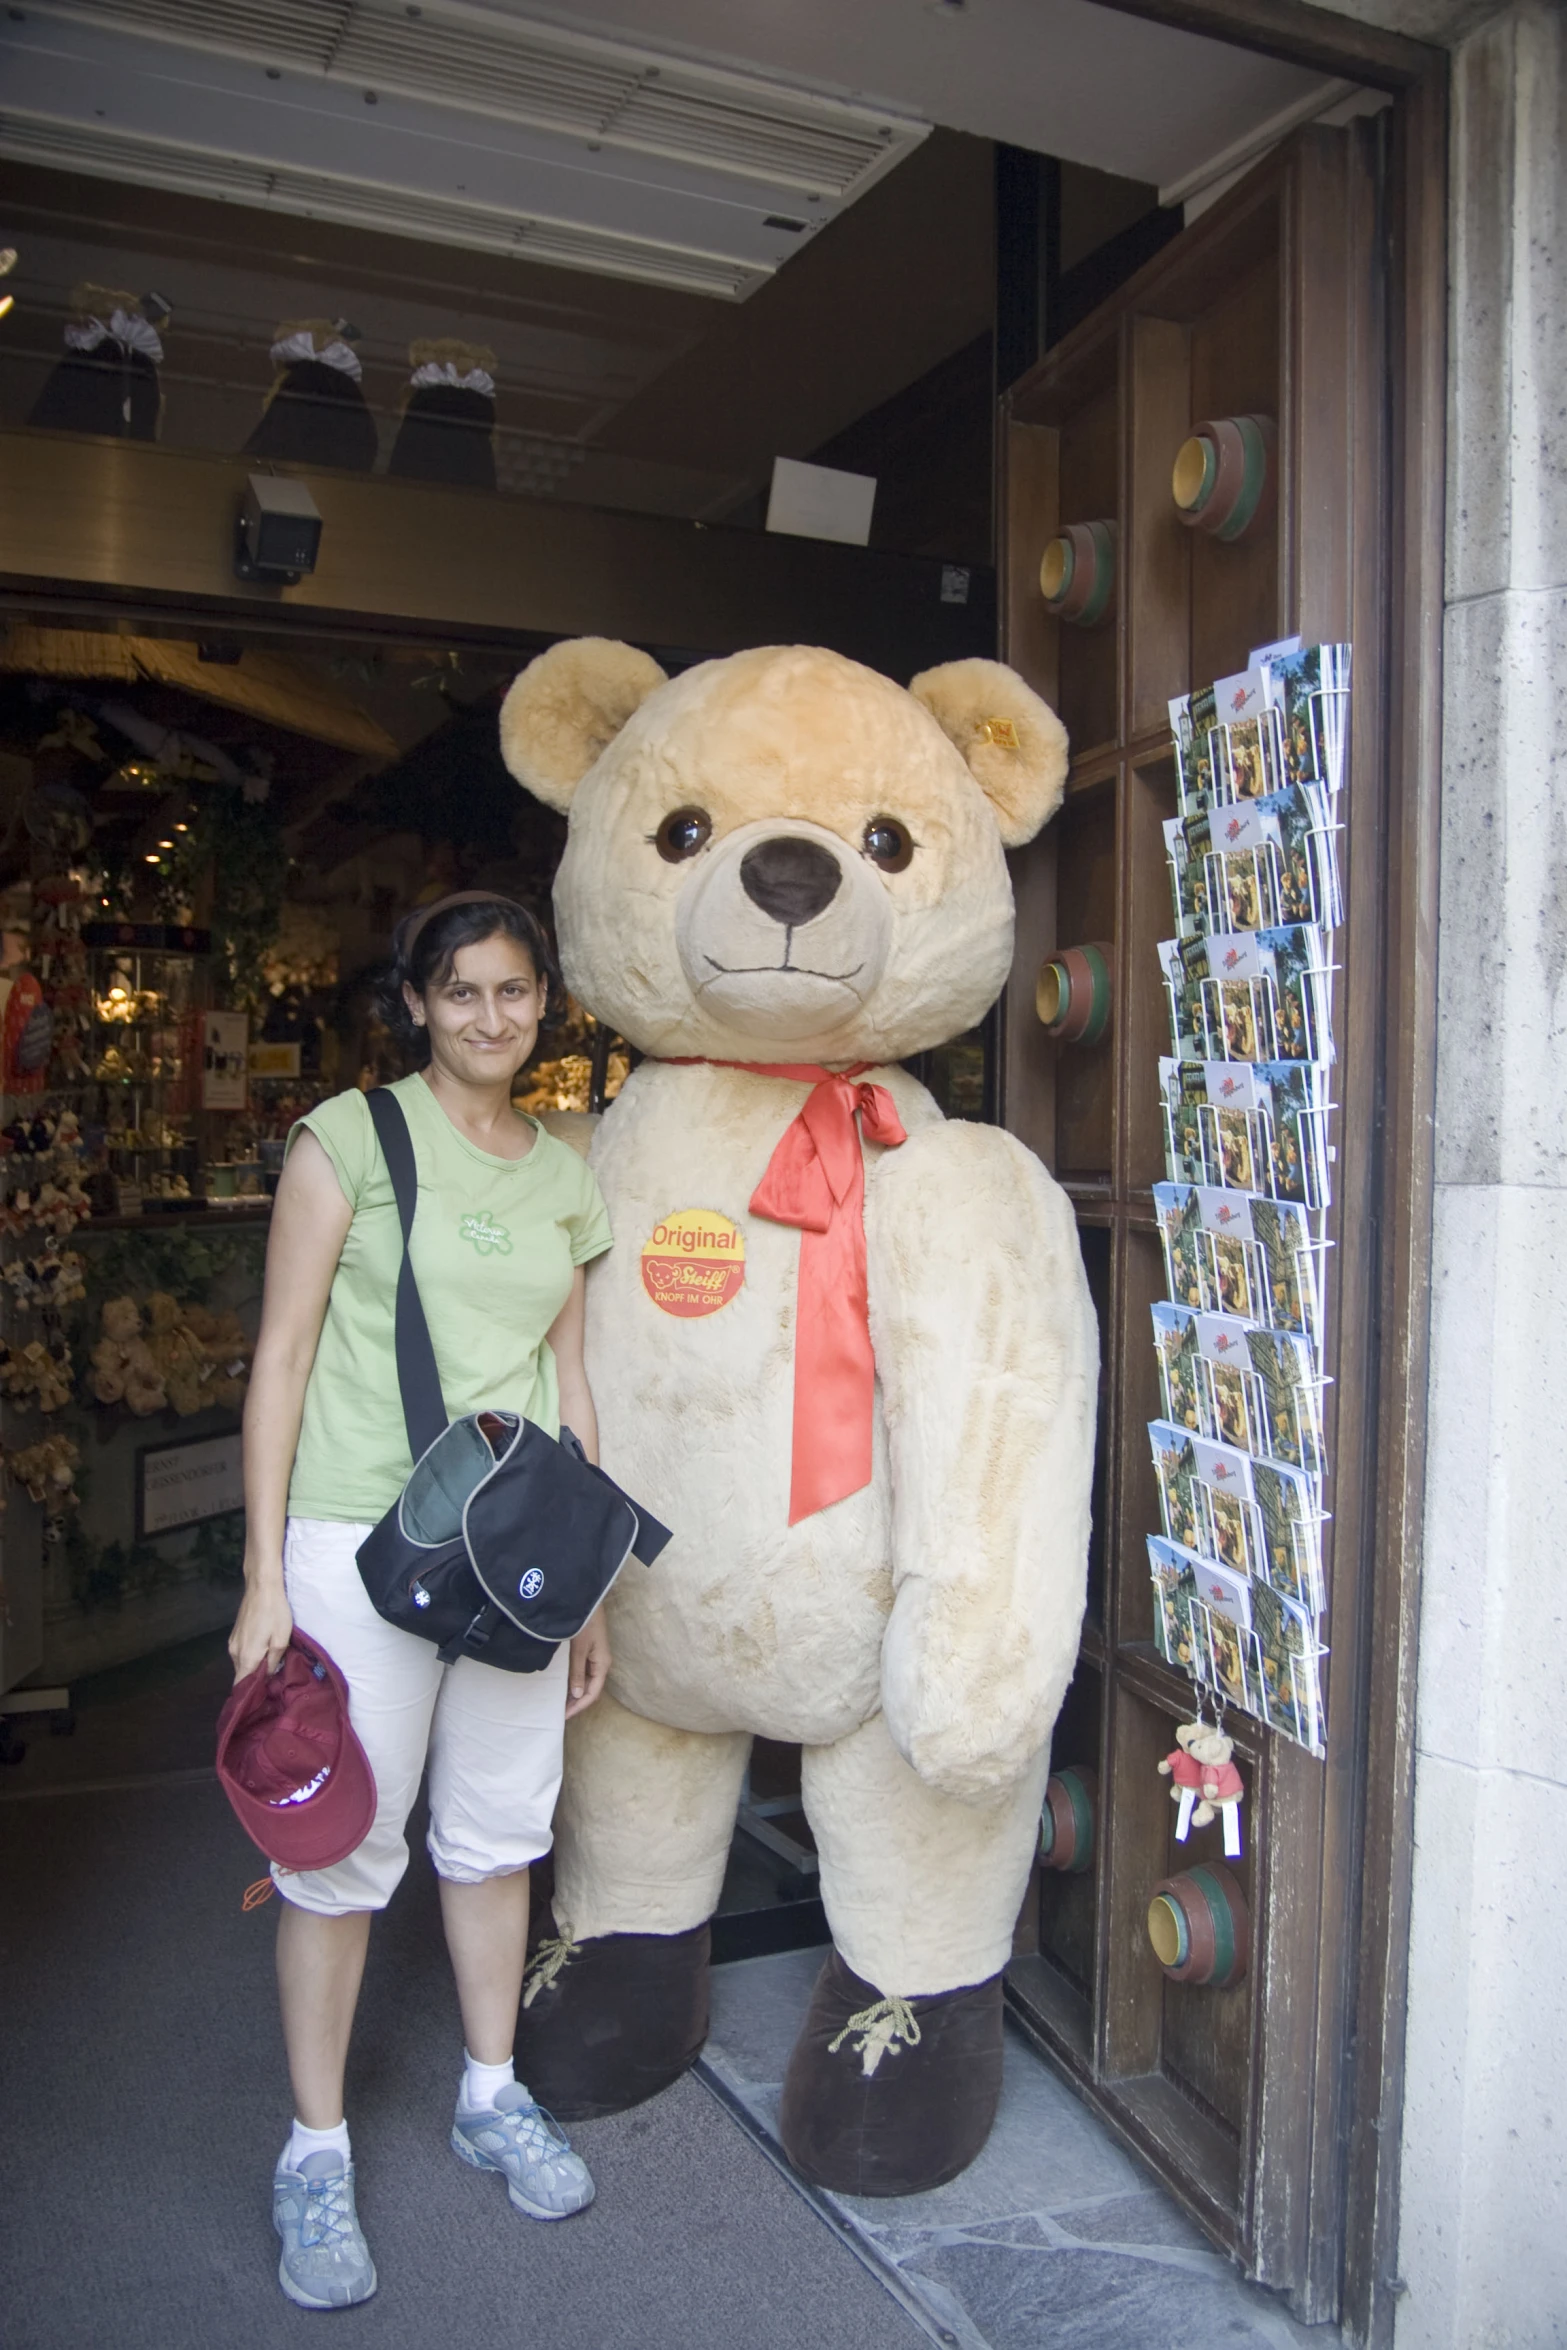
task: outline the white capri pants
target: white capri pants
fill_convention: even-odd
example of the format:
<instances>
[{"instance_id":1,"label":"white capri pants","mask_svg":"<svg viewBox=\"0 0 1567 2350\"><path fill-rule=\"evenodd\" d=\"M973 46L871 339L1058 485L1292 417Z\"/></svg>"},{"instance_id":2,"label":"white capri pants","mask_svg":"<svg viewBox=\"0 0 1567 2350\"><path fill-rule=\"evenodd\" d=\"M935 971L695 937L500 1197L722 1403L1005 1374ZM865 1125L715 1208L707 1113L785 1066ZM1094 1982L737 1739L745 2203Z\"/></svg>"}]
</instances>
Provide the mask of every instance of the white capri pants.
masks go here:
<instances>
[{"instance_id":1,"label":"white capri pants","mask_svg":"<svg viewBox=\"0 0 1567 2350\"><path fill-rule=\"evenodd\" d=\"M328 1870L271 1871L281 1893L297 1907L332 1916L385 1907L409 1864L405 1826L428 1759L430 1820L427 1847L440 1877L470 1884L520 1870L549 1850L560 1783L569 1650L563 1642L546 1670L529 1674L509 1673L465 1657L445 1667L434 1644L397 1629L378 1616L360 1580L355 1552L371 1530L368 1524L289 1518L283 1548L286 1593L296 1624L325 1647L348 1683L351 1720L373 1772L379 1802L368 1836L349 1857Z\"/></svg>"}]
</instances>

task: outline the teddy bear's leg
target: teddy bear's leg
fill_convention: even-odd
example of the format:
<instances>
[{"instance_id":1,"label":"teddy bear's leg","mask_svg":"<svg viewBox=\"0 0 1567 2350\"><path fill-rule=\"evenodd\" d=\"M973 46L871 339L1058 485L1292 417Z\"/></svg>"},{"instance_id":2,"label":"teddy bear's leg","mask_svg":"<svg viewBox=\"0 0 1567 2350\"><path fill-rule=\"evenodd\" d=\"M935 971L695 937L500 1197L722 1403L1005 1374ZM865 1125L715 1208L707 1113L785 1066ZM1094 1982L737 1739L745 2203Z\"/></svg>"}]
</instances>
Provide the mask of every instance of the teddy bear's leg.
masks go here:
<instances>
[{"instance_id":1,"label":"teddy bear's leg","mask_svg":"<svg viewBox=\"0 0 1567 2350\"><path fill-rule=\"evenodd\" d=\"M747 1734L706 1735L670 1729L629 1712L608 1693L567 1727L564 1783L556 1817L555 1938L543 1944L528 1972L517 2046L519 2072L537 2101L566 2122L625 2110L664 2088L696 2060L708 2032L709 1921L720 1893L750 1740Z\"/></svg>"},{"instance_id":2,"label":"teddy bear's leg","mask_svg":"<svg viewBox=\"0 0 1567 2350\"><path fill-rule=\"evenodd\" d=\"M972 1805L930 1790L903 1761L879 1716L834 1746L805 1749L801 1785L820 1853L822 1893L834 1939L788 2068L780 2113L781 2139L795 2167L816 2184L861 2195L897 2195L927 2190L956 2175L981 2151L1001 2094L1002 1979L1035 1845L1049 1755L1043 1753L1013 1792L988 1805Z\"/></svg>"}]
</instances>

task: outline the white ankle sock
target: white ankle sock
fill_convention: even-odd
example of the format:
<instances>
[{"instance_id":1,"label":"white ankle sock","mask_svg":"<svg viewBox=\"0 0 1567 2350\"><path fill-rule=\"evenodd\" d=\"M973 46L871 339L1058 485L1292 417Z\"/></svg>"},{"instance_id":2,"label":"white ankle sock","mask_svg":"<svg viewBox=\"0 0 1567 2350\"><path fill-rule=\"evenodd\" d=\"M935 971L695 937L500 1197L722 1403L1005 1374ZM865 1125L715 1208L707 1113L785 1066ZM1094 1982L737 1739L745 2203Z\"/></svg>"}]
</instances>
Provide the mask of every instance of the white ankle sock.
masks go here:
<instances>
[{"instance_id":1,"label":"white ankle sock","mask_svg":"<svg viewBox=\"0 0 1567 2350\"><path fill-rule=\"evenodd\" d=\"M324 2151L334 2151L340 2154L346 2167L351 2159L350 2142L346 2119L328 2129L317 2130L303 2124L296 2117L293 2122L291 2134L280 2158L281 2167L297 2172L305 2158L311 2154Z\"/></svg>"},{"instance_id":2,"label":"white ankle sock","mask_svg":"<svg viewBox=\"0 0 1567 2350\"><path fill-rule=\"evenodd\" d=\"M514 2081L514 2060L509 2058L499 2065L478 2063L465 2048L465 2068L460 2094L461 2103L468 2112L486 2111L493 2106L497 2091Z\"/></svg>"}]
</instances>

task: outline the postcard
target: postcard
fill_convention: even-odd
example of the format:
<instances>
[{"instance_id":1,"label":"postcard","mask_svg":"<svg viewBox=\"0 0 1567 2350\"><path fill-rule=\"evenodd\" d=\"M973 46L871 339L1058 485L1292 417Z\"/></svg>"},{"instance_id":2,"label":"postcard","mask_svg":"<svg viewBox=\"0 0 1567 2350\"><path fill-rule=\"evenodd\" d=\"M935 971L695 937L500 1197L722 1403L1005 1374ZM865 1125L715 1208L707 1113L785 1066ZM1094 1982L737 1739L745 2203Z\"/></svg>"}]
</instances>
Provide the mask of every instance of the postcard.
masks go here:
<instances>
[{"instance_id":1,"label":"postcard","mask_svg":"<svg viewBox=\"0 0 1567 2350\"><path fill-rule=\"evenodd\" d=\"M1213 805L1261 800L1281 789L1287 781L1283 752L1283 715L1272 694L1270 678L1261 668L1254 668L1217 682L1213 690L1218 722L1213 731L1211 750Z\"/></svg>"},{"instance_id":2,"label":"postcard","mask_svg":"<svg viewBox=\"0 0 1567 2350\"><path fill-rule=\"evenodd\" d=\"M1198 1187L1187 1184L1162 1183L1154 1186L1154 1205L1164 1251L1167 1296L1196 1310L1218 1310L1202 1245L1202 1214Z\"/></svg>"},{"instance_id":3,"label":"postcard","mask_svg":"<svg viewBox=\"0 0 1567 2350\"><path fill-rule=\"evenodd\" d=\"M1262 1531L1263 1559L1261 1578L1314 1619L1323 1614L1326 1602L1322 1558L1322 1531L1324 1519L1314 1482L1301 1471L1274 1461L1253 1462L1253 1490Z\"/></svg>"},{"instance_id":4,"label":"postcard","mask_svg":"<svg viewBox=\"0 0 1567 2350\"><path fill-rule=\"evenodd\" d=\"M1243 1630L1251 1630L1253 1621L1253 1590L1247 1576L1211 1559L1199 1557L1193 1561L1196 1584L1196 1596L1211 1612L1223 1615Z\"/></svg>"},{"instance_id":5,"label":"postcard","mask_svg":"<svg viewBox=\"0 0 1567 2350\"><path fill-rule=\"evenodd\" d=\"M1313 1218L1301 1204L1260 1198L1244 1201L1205 1194L1202 1204L1204 1225L1218 1234L1243 1233L1257 1249L1262 1269L1263 1299L1249 1318L1311 1339L1320 1365L1323 1358L1324 1329L1320 1269L1320 1241ZM1219 1310L1237 1312L1239 1308L1221 1302Z\"/></svg>"},{"instance_id":6,"label":"postcard","mask_svg":"<svg viewBox=\"0 0 1567 2350\"><path fill-rule=\"evenodd\" d=\"M1205 1516L1200 1512L1195 1491L1196 1479L1194 1440L1187 1431L1165 1420L1148 1425L1165 1534L1170 1540L1197 1554L1207 1550Z\"/></svg>"},{"instance_id":7,"label":"postcard","mask_svg":"<svg viewBox=\"0 0 1567 2350\"><path fill-rule=\"evenodd\" d=\"M1186 1308L1157 1301L1151 1306L1165 1420L1192 1433L1210 1434L1201 1369L1202 1362L1196 1314Z\"/></svg>"},{"instance_id":8,"label":"postcard","mask_svg":"<svg viewBox=\"0 0 1567 2350\"><path fill-rule=\"evenodd\" d=\"M1202 1184L1209 1180L1201 1112L1206 1100L1205 1064L1185 1062L1166 1056L1159 1061L1159 1078L1165 1125L1167 1178L1174 1183Z\"/></svg>"},{"instance_id":9,"label":"postcard","mask_svg":"<svg viewBox=\"0 0 1567 2350\"><path fill-rule=\"evenodd\" d=\"M1318 784L1335 795L1346 782L1351 680L1351 647L1345 643L1303 646L1299 642L1261 649L1252 659L1268 678L1270 697L1281 709L1285 773L1291 782Z\"/></svg>"},{"instance_id":10,"label":"postcard","mask_svg":"<svg viewBox=\"0 0 1567 2350\"><path fill-rule=\"evenodd\" d=\"M1266 1586L1258 1586L1253 1595L1251 1654L1248 1661L1256 1701L1254 1709L1265 1722L1315 1751L1321 1747L1320 1659L1323 1653L1312 1620L1296 1605Z\"/></svg>"},{"instance_id":11,"label":"postcard","mask_svg":"<svg viewBox=\"0 0 1567 2350\"><path fill-rule=\"evenodd\" d=\"M1190 1608L1196 1593L1195 1561L1180 1546L1156 1536L1147 1537L1147 1549L1154 1590L1154 1627L1156 1644L1164 1661L1198 1679L1206 1676L1206 1643L1200 1667Z\"/></svg>"},{"instance_id":12,"label":"postcard","mask_svg":"<svg viewBox=\"0 0 1567 2350\"><path fill-rule=\"evenodd\" d=\"M1251 1669L1253 1641L1238 1621L1198 1597L1189 1603L1195 1643L1200 1643L1199 1654L1206 1650L1206 1670L1201 1677L1225 1702L1249 1712L1257 1709Z\"/></svg>"},{"instance_id":13,"label":"postcard","mask_svg":"<svg viewBox=\"0 0 1567 2350\"><path fill-rule=\"evenodd\" d=\"M1211 737L1216 722L1215 689L1208 685L1169 701L1169 709L1177 763L1178 803L1183 816L1211 806L1213 791Z\"/></svg>"}]
</instances>

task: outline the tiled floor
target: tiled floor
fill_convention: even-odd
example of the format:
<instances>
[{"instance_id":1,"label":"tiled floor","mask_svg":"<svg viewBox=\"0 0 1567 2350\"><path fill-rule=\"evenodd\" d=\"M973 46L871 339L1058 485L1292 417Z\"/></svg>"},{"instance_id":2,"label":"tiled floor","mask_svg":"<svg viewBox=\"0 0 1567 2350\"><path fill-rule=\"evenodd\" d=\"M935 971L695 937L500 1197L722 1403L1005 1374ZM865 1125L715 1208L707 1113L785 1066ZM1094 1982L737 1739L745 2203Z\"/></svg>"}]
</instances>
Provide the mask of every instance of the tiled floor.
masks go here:
<instances>
[{"instance_id":1,"label":"tiled floor","mask_svg":"<svg viewBox=\"0 0 1567 2350\"><path fill-rule=\"evenodd\" d=\"M1015 2034L1009 2033L1006 2079L997 2127L981 2157L956 2181L927 2195L892 2202L812 2193L812 2199L944 2350L1220 2350L1330 2350L1339 2340L1335 2329L1300 2327L1272 2294L1245 2282L1077 2098ZM820 1951L804 1951L718 1968L713 1978L713 2024L701 2074L779 2159L774 2129L781 2074L821 1960Z\"/></svg>"}]
</instances>

